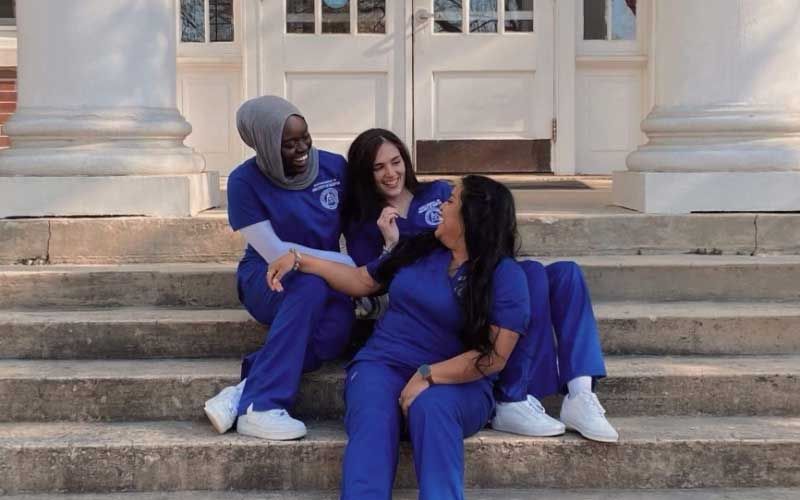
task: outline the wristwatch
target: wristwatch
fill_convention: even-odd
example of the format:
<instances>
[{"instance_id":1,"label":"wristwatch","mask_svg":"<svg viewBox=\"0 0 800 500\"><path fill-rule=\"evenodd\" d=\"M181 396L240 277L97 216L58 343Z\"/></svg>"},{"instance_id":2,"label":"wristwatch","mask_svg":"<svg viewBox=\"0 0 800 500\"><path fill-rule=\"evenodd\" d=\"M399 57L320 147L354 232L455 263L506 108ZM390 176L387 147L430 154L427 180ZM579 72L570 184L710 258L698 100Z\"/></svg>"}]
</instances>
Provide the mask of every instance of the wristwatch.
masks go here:
<instances>
[{"instance_id":1,"label":"wristwatch","mask_svg":"<svg viewBox=\"0 0 800 500\"><path fill-rule=\"evenodd\" d=\"M425 380L431 385L434 385L434 381L433 379L430 365L424 364L418 368L417 373Z\"/></svg>"}]
</instances>

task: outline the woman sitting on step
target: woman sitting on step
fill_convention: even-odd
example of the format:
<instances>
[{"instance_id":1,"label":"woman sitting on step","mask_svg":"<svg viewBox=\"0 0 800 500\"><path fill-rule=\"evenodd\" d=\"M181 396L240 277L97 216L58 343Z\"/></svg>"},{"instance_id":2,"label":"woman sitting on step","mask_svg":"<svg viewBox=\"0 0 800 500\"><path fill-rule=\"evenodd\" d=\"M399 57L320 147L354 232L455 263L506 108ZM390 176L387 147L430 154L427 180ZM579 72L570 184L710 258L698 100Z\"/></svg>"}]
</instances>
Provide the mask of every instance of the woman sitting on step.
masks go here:
<instances>
[{"instance_id":1,"label":"woman sitting on step","mask_svg":"<svg viewBox=\"0 0 800 500\"><path fill-rule=\"evenodd\" d=\"M337 358L346 348L353 320L353 306L350 297L333 290L317 276L296 273L285 278L286 293L278 293L268 288L265 279L268 264L293 248L307 255L353 267L352 259L338 252L341 232L339 201L342 197L346 164L342 156L314 149L304 116L290 103L278 97L268 96L246 101L237 112L237 124L242 140L257 153L233 171L228 179L228 214L232 228L242 233L248 245L237 271L238 296L246 309L259 323L271 325L263 348L245 358L242 368L242 383L227 388L206 403L205 411L217 431L226 432L238 417L237 432L267 439L295 439L306 435L306 427L301 421L293 419L286 411L293 406L303 372L317 369L323 361Z\"/></svg>"},{"instance_id":2,"label":"woman sitting on step","mask_svg":"<svg viewBox=\"0 0 800 500\"><path fill-rule=\"evenodd\" d=\"M354 268L315 257L296 250L270 263L267 278L272 289L281 293L292 293L293 280L300 276L318 275L337 291L359 297L388 290L389 304L370 338L347 368L345 392L347 444L344 460L341 499L391 499L401 434L405 426L411 438L420 499L463 499L464 452L463 439L483 429L494 407L493 381L505 365L520 337L526 333L530 308L525 274L514 259L517 237L513 196L505 186L483 176L466 176L441 207L441 223L434 229L403 241L388 254L364 267Z\"/></svg>"},{"instance_id":3,"label":"woman sitting on step","mask_svg":"<svg viewBox=\"0 0 800 500\"><path fill-rule=\"evenodd\" d=\"M559 262L545 266L530 259L519 263L526 275L531 306L531 323L495 384L497 407L491 422L493 429L530 436L553 436L565 433L565 424L588 438L603 441L617 441L618 434L605 418L603 409L592 390L595 380L606 375L597 327L587 287L579 266L573 262ZM372 129L359 134L351 146L348 156L348 182L344 213L348 250L357 265L365 265L395 246L398 242L436 227L440 220L440 205L450 196L451 186L443 181L420 183L415 176L408 149L397 136L388 130ZM548 416L538 400L559 392L565 393L559 421ZM488 232L496 222L493 215L479 222ZM373 299L367 306L381 304Z\"/></svg>"}]
</instances>

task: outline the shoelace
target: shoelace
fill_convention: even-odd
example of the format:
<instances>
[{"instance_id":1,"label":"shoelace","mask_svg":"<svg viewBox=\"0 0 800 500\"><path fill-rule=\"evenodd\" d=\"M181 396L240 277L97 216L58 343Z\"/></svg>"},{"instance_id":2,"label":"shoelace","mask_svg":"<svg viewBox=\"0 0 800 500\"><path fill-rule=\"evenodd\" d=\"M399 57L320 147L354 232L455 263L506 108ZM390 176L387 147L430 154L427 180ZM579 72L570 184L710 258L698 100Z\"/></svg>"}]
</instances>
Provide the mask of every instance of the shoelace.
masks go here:
<instances>
[{"instance_id":1,"label":"shoelace","mask_svg":"<svg viewBox=\"0 0 800 500\"><path fill-rule=\"evenodd\" d=\"M545 410L541 404L535 397L528 395L527 400L527 404L535 411L539 413L545 413Z\"/></svg>"}]
</instances>

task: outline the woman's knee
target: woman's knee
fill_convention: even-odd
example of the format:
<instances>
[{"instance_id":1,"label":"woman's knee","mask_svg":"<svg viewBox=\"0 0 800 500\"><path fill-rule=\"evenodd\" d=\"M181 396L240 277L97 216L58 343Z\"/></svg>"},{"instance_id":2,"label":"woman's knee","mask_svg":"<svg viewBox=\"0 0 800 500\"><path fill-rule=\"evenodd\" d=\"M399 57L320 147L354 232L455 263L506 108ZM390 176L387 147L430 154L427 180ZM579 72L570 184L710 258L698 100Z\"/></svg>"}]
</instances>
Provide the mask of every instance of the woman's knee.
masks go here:
<instances>
[{"instance_id":1,"label":"woman's knee","mask_svg":"<svg viewBox=\"0 0 800 500\"><path fill-rule=\"evenodd\" d=\"M445 421L454 419L456 408L448 400L440 395L436 394L437 391L427 389L418 395L409 408L408 413L409 423L411 427L418 423L434 421Z\"/></svg>"},{"instance_id":2,"label":"woman's knee","mask_svg":"<svg viewBox=\"0 0 800 500\"><path fill-rule=\"evenodd\" d=\"M583 281L583 274L581 268L576 262L570 261L558 261L547 266L546 269L548 280L552 285L556 285L567 282L579 281Z\"/></svg>"},{"instance_id":3,"label":"woman's knee","mask_svg":"<svg viewBox=\"0 0 800 500\"><path fill-rule=\"evenodd\" d=\"M532 298L537 299L540 297L546 297L549 292L549 280L547 271L544 265L539 262L530 260L520 262L520 265L525 273L527 279L529 291Z\"/></svg>"}]
</instances>

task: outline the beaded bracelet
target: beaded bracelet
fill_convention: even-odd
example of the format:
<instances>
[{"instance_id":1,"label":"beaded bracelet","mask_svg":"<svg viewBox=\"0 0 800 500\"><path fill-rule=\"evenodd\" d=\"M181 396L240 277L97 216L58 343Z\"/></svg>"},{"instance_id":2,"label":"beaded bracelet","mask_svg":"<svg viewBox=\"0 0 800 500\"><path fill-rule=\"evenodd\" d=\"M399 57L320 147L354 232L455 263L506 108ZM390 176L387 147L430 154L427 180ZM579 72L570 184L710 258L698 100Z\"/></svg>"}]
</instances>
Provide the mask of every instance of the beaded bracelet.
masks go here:
<instances>
[{"instance_id":1,"label":"beaded bracelet","mask_svg":"<svg viewBox=\"0 0 800 500\"><path fill-rule=\"evenodd\" d=\"M293 254L294 258L294 263L292 269L292 271L296 271L299 269L301 262L302 258L300 253L295 248L291 248L290 251Z\"/></svg>"}]
</instances>

